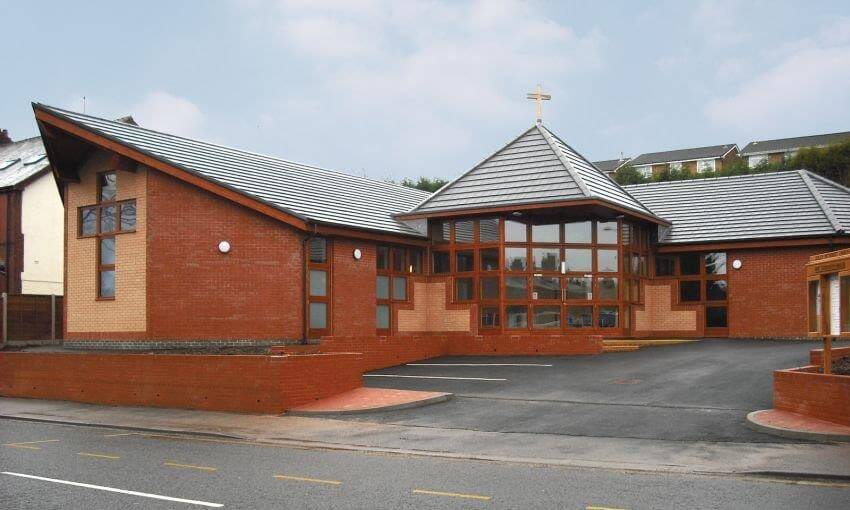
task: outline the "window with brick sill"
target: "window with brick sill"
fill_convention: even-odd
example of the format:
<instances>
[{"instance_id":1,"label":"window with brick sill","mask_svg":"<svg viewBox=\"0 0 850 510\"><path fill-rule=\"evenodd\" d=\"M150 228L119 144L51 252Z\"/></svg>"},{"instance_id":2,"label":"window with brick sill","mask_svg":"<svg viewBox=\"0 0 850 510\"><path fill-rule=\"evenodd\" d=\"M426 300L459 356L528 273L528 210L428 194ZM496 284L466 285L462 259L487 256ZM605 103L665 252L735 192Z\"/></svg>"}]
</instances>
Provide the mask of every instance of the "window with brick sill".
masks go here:
<instances>
[{"instance_id":1,"label":"window with brick sill","mask_svg":"<svg viewBox=\"0 0 850 510\"><path fill-rule=\"evenodd\" d=\"M115 298L116 290L116 235L134 232L136 228L136 200L117 201L118 187L117 173L113 170L97 174L97 189L96 204L78 208L78 237L85 238L91 237L97 240L96 259L96 277L97 299L110 300Z\"/></svg>"}]
</instances>

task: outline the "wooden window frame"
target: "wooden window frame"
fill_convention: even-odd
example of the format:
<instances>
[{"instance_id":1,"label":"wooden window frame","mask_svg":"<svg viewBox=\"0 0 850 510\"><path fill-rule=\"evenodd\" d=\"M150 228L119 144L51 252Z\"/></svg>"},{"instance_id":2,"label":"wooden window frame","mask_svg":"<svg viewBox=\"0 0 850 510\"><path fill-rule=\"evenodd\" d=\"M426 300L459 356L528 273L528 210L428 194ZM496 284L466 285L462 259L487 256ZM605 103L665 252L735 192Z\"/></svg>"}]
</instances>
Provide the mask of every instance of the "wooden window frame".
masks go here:
<instances>
[{"instance_id":1,"label":"wooden window frame","mask_svg":"<svg viewBox=\"0 0 850 510\"><path fill-rule=\"evenodd\" d=\"M304 317L307 322L307 336L313 338L318 338L332 334L333 300L332 301L333 277L332 265L333 255L333 240L327 237L318 236L310 239L307 243L307 253L304 254L307 258L307 287L306 291L307 297L307 312ZM325 304L326 318L325 316L326 328L313 328L310 322L310 308L312 303L321 303ZM312 272L314 270L324 271L326 275L326 288L325 296L313 296L310 291ZM313 262L310 257L310 242L316 239L323 239L325 242L325 262Z\"/></svg>"},{"instance_id":2,"label":"wooden window frame","mask_svg":"<svg viewBox=\"0 0 850 510\"><path fill-rule=\"evenodd\" d=\"M388 335L397 330L394 318L398 305L405 304L411 302L412 277L424 274L425 253L419 248L407 246L376 244L376 252L380 249L386 249L389 257L387 268L378 268L376 262L376 286L378 277L387 277L389 289L389 298L379 298L376 293L376 330L379 335ZM388 305L389 315L389 328L377 328L377 306ZM395 278L405 278L405 295L403 299L397 298L395 294ZM420 264L419 271L414 271L411 258L412 252L418 252L420 257ZM404 260L399 271L395 269L396 256L399 252L403 253Z\"/></svg>"},{"instance_id":3,"label":"wooden window frame","mask_svg":"<svg viewBox=\"0 0 850 510\"><path fill-rule=\"evenodd\" d=\"M660 279L673 279L676 283L676 297L675 304L680 305L701 305L703 309L703 325L706 336L718 336L723 337L728 336L730 311L729 307L731 290L729 283L730 276L728 263L724 274L709 274L707 271L706 256L711 253L724 253L728 262L728 251L722 250L701 252L688 252L689 255L697 255L699 262L699 274L681 275L680 255L684 253L669 254L674 257L674 276L656 277ZM726 308L726 327L708 327L708 309L710 308L721 307ZM726 281L726 299L720 300L708 299L708 282L719 280ZM682 282L698 282L700 299L692 301L682 301L680 287Z\"/></svg>"},{"instance_id":4,"label":"wooden window frame","mask_svg":"<svg viewBox=\"0 0 850 510\"><path fill-rule=\"evenodd\" d=\"M77 239L94 239L97 245L95 251L96 255L95 266L96 289L95 300L100 301L114 301L117 294L117 273L116 266L118 254L117 245L117 236L122 234L135 233L138 222L137 217L133 229L121 230L121 212L124 204L137 204L135 199L118 200L119 193L118 170L107 170L96 173L96 200L94 204L79 206L77 210ZM107 207L115 207L115 230L104 232L102 228L102 210ZM113 174L115 178L115 196L110 200L102 200L103 177L108 174ZM102 239L113 239L115 261L111 264L102 264ZM95 230L93 234L83 234L83 213L84 209L93 209L95 213ZM112 271L114 276L112 296L104 296L102 292L101 276L104 271Z\"/></svg>"},{"instance_id":5,"label":"wooden window frame","mask_svg":"<svg viewBox=\"0 0 850 510\"><path fill-rule=\"evenodd\" d=\"M113 301L117 293L117 274L116 270L117 250L117 243L114 235L103 235L97 237L97 275L96 286L97 290L96 299L100 301ZM113 271L113 292L112 296L104 296L102 293L102 287L101 283L102 273L108 271ZM102 242L107 239L112 239L113 243L113 264L104 264L102 261Z\"/></svg>"}]
</instances>

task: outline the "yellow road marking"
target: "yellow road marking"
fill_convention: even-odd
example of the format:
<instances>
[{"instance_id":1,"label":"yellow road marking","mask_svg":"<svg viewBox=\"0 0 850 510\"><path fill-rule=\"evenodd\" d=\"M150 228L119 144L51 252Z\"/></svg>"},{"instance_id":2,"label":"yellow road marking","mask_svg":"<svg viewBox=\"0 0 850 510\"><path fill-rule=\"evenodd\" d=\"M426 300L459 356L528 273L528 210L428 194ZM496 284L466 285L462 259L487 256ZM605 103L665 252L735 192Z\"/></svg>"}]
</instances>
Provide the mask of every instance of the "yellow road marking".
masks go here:
<instances>
[{"instance_id":1,"label":"yellow road marking","mask_svg":"<svg viewBox=\"0 0 850 510\"><path fill-rule=\"evenodd\" d=\"M415 494L421 494L438 496L451 497L480 500L483 501L488 501L492 499L490 496L485 496L479 495L458 493L435 491L420 489L414 489L413 492Z\"/></svg>"},{"instance_id":2,"label":"yellow road marking","mask_svg":"<svg viewBox=\"0 0 850 510\"><path fill-rule=\"evenodd\" d=\"M212 472L217 471L218 468L212 467L178 463L174 462L164 462L163 465L171 467L179 468L194 469L203 471Z\"/></svg>"},{"instance_id":3,"label":"yellow road marking","mask_svg":"<svg viewBox=\"0 0 850 510\"><path fill-rule=\"evenodd\" d=\"M327 480L311 478L286 475L276 475L273 477L277 479L308 482L326 484L333 485L340 485L343 483L341 481L333 480Z\"/></svg>"},{"instance_id":4,"label":"yellow road marking","mask_svg":"<svg viewBox=\"0 0 850 510\"><path fill-rule=\"evenodd\" d=\"M623 509L609 507L595 506L588 506L587 505L586 510L625 510Z\"/></svg>"},{"instance_id":5,"label":"yellow road marking","mask_svg":"<svg viewBox=\"0 0 850 510\"><path fill-rule=\"evenodd\" d=\"M35 446L31 446L29 445L44 443L56 442L61 441L58 439L49 439L51 440L46 440L23 442L2 444L4 446L18 448L33 449L37 450L42 448Z\"/></svg>"},{"instance_id":6,"label":"yellow road marking","mask_svg":"<svg viewBox=\"0 0 850 510\"><path fill-rule=\"evenodd\" d=\"M129 432L127 433L123 433L107 434L102 437L115 437L124 436L135 435L138 433L133 432Z\"/></svg>"},{"instance_id":7,"label":"yellow road marking","mask_svg":"<svg viewBox=\"0 0 850 510\"><path fill-rule=\"evenodd\" d=\"M77 455L95 458L101 458L105 459L116 460L120 459L120 456L111 455L103 454L99 454L84 452L78 452Z\"/></svg>"}]
</instances>

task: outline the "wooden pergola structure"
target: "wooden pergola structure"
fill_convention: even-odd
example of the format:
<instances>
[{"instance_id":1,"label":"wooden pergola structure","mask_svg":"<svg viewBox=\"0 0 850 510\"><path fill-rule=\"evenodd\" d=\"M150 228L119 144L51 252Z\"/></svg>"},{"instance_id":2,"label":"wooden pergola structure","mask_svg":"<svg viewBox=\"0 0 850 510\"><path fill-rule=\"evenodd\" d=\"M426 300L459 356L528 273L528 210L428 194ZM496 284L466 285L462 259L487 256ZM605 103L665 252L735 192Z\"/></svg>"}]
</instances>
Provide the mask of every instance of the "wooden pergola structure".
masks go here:
<instances>
[{"instance_id":1,"label":"wooden pergola structure","mask_svg":"<svg viewBox=\"0 0 850 510\"><path fill-rule=\"evenodd\" d=\"M810 337L823 339L823 374L830 374L832 367L832 341L838 338L850 338L850 249L843 249L810 257L810 261L806 265L806 274L808 287L808 328Z\"/></svg>"}]
</instances>

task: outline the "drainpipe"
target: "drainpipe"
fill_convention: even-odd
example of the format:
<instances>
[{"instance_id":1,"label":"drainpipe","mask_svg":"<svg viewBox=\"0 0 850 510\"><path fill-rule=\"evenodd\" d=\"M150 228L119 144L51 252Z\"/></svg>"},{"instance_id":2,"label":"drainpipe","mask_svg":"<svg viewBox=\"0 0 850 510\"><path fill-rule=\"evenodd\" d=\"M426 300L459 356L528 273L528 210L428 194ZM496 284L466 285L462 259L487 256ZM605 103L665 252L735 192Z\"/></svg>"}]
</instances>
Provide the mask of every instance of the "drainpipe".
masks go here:
<instances>
[{"instance_id":1,"label":"drainpipe","mask_svg":"<svg viewBox=\"0 0 850 510\"><path fill-rule=\"evenodd\" d=\"M308 252L308 244L311 239L315 237L317 233L315 224L312 224L312 231L305 235L302 241L302 329L302 342L306 344L308 339L309 321L308 296L309 291L308 268L309 253Z\"/></svg>"}]
</instances>

